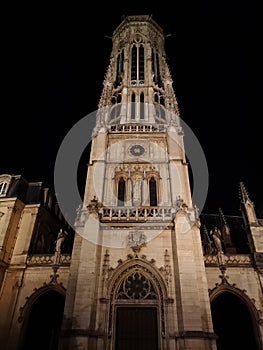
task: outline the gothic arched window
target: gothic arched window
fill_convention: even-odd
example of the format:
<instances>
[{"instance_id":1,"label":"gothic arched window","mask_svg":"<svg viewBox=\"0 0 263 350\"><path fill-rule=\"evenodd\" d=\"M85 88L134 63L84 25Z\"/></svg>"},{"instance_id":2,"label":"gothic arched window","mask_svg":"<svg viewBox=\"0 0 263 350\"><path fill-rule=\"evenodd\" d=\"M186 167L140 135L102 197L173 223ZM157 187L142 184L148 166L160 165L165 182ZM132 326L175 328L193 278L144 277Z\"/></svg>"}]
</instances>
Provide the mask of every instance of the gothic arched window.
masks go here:
<instances>
[{"instance_id":1,"label":"gothic arched window","mask_svg":"<svg viewBox=\"0 0 263 350\"><path fill-rule=\"evenodd\" d=\"M135 108L136 98L135 93L132 93L131 100L131 119L135 119L136 110Z\"/></svg>"},{"instance_id":2,"label":"gothic arched window","mask_svg":"<svg viewBox=\"0 0 263 350\"><path fill-rule=\"evenodd\" d=\"M125 181L123 177L121 177L118 182L118 206L124 206L125 196Z\"/></svg>"},{"instance_id":3,"label":"gothic arched window","mask_svg":"<svg viewBox=\"0 0 263 350\"><path fill-rule=\"evenodd\" d=\"M160 66L159 63L159 57L157 52L154 52L154 50L152 50L152 69L154 74L154 78L153 79L156 84L161 87L162 84L161 83Z\"/></svg>"},{"instance_id":4,"label":"gothic arched window","mask_svg":"<svg viewBox=\"0 0 263 350\"><path fill-rule=\"evenodd\" d=\"M113 106L110 113L110 123L119 123L120 119L121 108L121 104L117 104Z\"/></svg>"},{"instance_id":5,"label":"gothic arched window","mask_svg":"<svg viewBox=\"0 0 263 350\"><path fill-rule=\"evenodd\" d=\"M145 112L144 109L144 95L142 92L140 95L140 119L144 119Z\"/></svg>"},{"instance_id":6,"label":"gothic arched window","mask_svg":"<svg viewBox=\"0 0 263 350\"><path fill-rule=\"evenodd\" d=\"M156 123L165 123L166 121L166 115L165 110L161 105L157 104L155 104L154 107L155 109Z\"/></svg>"},{"instance_id":7,"label":"gothic arched window","mask_svg":"<svg viewBox=\"0 0 263 350\"><path fill-rule=\"evenodd\" d=\"M145 75L144 60L144 47L142 44L139 46L135 44L134 44L131 51L131 80L134 81L144 80Z\"/></svg>"},{"instance_id":8,"label":"gothic arched window","mask_svg":"<svg viewBox=\"0 0 263 350\"><path fill-rule=\"evenodd\" d=\"M157 190L156 181L154 177L151 177L150 181L149 182L149 192L150 202L150 206L157 206Z\"/></svg>"},{"instance_id":9,"label":"gothic arched window","mask_svg":"<svg viewBox=\"0 0 263 350\"><path fill-rule=\"evenodd\" d=\"M139 80L144 80L144 47L141 45L139 48L139 70L138 68L139 72Z\"/></svg>"},{"instance_id":10,"label":"gothic arched window","mask_svg":"<svg viewBox=\"0 0 263 350\"><path fill-rule=\"evenodd\" d=\"M118 55L117 60L116 72L115 87L116 87L120 84L122 80L122 76L124 67L124 53L122 49L122 52Z\"/></svg>"},{"instance_id":11,"label":"gothic arched window","mask_svg":"<svg viewBox=\"0 0 263 350\"><path fill-rule=\"evenodd\" d=\"M132 47L131 58L131 80L136 80L137 76L137 48L135 45Z\"/></svg>"}]
</instances>

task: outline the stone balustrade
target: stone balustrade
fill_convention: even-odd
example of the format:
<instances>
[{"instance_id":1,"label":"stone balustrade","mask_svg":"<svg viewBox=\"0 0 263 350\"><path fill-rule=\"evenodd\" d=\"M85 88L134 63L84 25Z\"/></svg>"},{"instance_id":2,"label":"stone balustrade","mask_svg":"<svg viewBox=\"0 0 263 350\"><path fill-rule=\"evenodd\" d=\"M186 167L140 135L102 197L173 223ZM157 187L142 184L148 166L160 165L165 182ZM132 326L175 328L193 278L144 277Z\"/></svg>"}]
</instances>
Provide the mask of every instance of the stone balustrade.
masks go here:
<instances>
[{"instance_id":1,"label":"stone balustrade","mask_svg":"<svg viewBox=\"0 0 263 350\"><path fill-rule=\"evenodd\" d=\"M141 222L150 221L172 221L172 207L142 207L138 208L130 207L132 208L126 207L108 208L102 207L100 210L100 217L102 222L113 221L137 221Z\"/></svg>"}]
</instances>

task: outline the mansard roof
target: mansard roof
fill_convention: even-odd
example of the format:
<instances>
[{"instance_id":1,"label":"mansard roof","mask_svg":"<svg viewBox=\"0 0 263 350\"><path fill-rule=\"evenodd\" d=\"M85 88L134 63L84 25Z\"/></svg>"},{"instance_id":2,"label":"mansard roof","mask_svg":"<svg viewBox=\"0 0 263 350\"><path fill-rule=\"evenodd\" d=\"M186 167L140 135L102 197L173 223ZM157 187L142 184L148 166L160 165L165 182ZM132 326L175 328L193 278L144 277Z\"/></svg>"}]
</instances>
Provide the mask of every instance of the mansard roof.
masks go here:
<instances>
[{"instance_id":1,"label":"mansard roof","mask_svg":"<svg viewBox=\"0 0 263 350\"><path fill-rule=\"evenodd\" d=\"M13 175L5 174L0 176L0 182L4 181L7 183L6 192L0 197L11 198L16 197L22 201L26 204L38 203L42 201L43 196L42 192L43 188L43 182L29 182L21 175Z\"/></svg>"}]
</instances>

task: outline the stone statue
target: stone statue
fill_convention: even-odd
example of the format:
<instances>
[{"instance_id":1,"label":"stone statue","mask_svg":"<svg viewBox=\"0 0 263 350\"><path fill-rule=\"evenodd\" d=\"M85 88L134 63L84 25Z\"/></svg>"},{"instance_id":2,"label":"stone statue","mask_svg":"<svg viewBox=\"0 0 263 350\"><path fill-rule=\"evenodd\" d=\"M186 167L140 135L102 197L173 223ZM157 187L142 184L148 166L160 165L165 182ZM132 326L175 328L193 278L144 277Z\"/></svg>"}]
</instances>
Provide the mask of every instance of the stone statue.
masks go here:
<instances>
[{"instance_id":1,"label":"stone statue","mask_svg":"<svg viewBox=\"0 0 263 350\"><path fill-rule=\"evenodd\" d=\"M59 231L56 242L55 251L57 252L61 252L61 248L63 243L65 239L68 234L67 231L66 231L61 228Z\"/></svg>"},{"instance_id":2,"label":"stone statue","mask_svg":"<svg viewBox=\"0 0 263 350\"><path fill-rule=\"evenodd\" d=\"M133 185L133 199L134 205L141 205L141 187L142 183L140 178L138 177L137 177L134 182Z\"/></svg>"},{"instance_id":3,"label":"stone statue","mask_svg":"<svg viewBox=\"0 0 263 350\"><path fill-rule=\"evenodd\" d=\"M181 197L179 194L178 197L177 197L175 205L176 211L181 210L182 210L186 211L187 209L187 205Z\"/></svg>"},{"instance_id":4,"label":"stone statue","mask_svg":"<svg viewBox=\"0 0 263 350\"><path fill-rule=\"evenodd\" d=\"M215 225L214 229L211 230L210 233L212 236L217 252L222 253L223 253L222 244L222 236L220 231Z\"/></svg>"},{"instance_id":5,"label":"stone statue","mask_svg":"<svg viewBox=\"0 0 263 350\"><path fill-rule=\"evenodd\" d=\"M198 219L199 217L199 210L197 206L195 204L194 206L194 213L195 219Z\"/></svg>"}]
</instances>

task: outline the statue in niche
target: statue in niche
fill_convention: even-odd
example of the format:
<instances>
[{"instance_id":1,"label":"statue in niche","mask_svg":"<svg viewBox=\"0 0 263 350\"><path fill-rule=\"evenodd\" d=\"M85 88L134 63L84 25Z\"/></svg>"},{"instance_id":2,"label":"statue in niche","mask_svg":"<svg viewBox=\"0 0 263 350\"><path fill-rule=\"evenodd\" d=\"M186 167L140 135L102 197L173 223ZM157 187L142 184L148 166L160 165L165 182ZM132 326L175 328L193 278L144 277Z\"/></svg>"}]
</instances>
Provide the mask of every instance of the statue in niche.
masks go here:
<instances>
[{"instance_id":1,"label":"statue in niche","mask_svg":"<svg viewBox=\"0 0 263 350\"><path fill-rule=\"evenodd\" d=\"M65 239L68 234L69 233L61 228L59 231L56 242L54 243L56 243L55 250L56 252L61 253L61 251L62 245Z\"/></svg>"},{"instance_id":2,"label":"statue in niche","mask_svg":"<svg viewBox=\"0 0 263 350\"><path fill-rule=\"evenodd\" d=\"M136 177L133 182L133 203L136 207L137 206L141 205L141 203L142 181L140 177Z\"/></svg>"},{"instance_id":3,"label":"statue in niche","mask_svg":"<svg viewBox=\"0 0 263 350\"><path fill-rule=\"evenodd\" d=\"M222 244L222 236L220 231L216 226L211 230L210 231L210 235L212 236L214 243L216 249L218 253L223 253Z\"/></svg>"},{"instance_id":4,"label":"statue in niche","mask_svg":"<svg viewBox=\"0 0 263 350\"><path fill-rule=\"evenodd\" d=\"M34 251L34 253L45 253L45 236L43 232L42 232L38 235L36 245Z\"/></svg>"}]
</instances>

